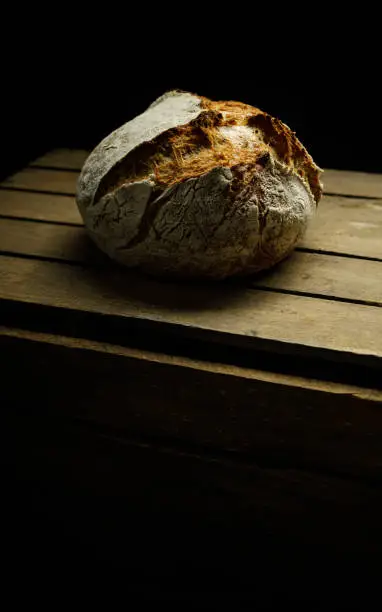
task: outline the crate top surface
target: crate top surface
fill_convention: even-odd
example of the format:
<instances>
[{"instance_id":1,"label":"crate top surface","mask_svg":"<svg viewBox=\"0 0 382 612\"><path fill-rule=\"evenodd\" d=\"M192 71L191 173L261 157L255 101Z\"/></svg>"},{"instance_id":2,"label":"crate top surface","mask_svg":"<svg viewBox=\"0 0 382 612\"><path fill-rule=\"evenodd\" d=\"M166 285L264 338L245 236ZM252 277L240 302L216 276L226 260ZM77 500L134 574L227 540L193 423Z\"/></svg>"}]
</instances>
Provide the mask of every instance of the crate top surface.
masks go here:
<instances>
[{"instance_id":1,"label":"crate top surface","mask_svg":"<svg viewBox=\"0 0 382 612\"><path fill-rule=\"evenodd\" d=\"M54 150L31 163L28 167L5 180L0 187L0 304L3 324L129 345L143 338L147 344L171 353L183 350L184 345L199 358L228 351L233 359L243 358L247 365L288 357L299 367L320 360L326 363L329 370L369 372L375 382L382 378L382 175L328 170L324 174L324 195L319 205L317 215L303 240L290 258L259 279L252 277L238 283L194 284L182 285L148 279L114 265L101 254L86 236L74 197L77 177L88 152L78 150Z\"/></svg>"}]
</instances>

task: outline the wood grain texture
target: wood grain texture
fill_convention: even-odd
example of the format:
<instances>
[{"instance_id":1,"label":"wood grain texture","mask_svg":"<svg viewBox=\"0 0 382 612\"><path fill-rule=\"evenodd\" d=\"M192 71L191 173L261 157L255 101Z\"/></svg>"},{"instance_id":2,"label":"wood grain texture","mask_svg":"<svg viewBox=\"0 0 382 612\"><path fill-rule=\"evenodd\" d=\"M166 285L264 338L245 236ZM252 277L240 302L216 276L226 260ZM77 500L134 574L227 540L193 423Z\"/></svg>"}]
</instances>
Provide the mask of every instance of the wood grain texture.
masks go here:
<instances>
[{"instance_id":1,"label":"wood grain texture","mask_svg":"<svg viewBox=\"0 0 382 612\"><path fill-rule=\"evenodd\" d=\"M322 250L359 256L376 258L382 261L382 200L365 200L354 198L324 197L320 203L316 215L312 220L307 232L300 245L309 249Z\"/></svg>"},{"instance_id":2,"label":"wood grain texture","mask_svg":"<svg viewBox=\"0 0 382 612\"><path fill-rule=\"evenodd\" d=\"M82 220L73 196L64 196L40 193L33 193L21 191L4 189L0 189L0 215L17 218L21 218L35 220L62 223L70 223L78 225L82 225Z\"/></svg>"},{"instance_id":3,"label":"wood grain texture","mask_svg":"<svg viewBox=\"0 0 382 612\"><path fill-rule=\"evenodd\" d=\"M68 149L63 148L50 151L34 160L29 165L33 167L46 167L60 169L68 169L79 172L90 152L90 151L78 149Z\"/></svg>"},{"instance_id":4,"label":"wood grain texture","mask_svg":"<svg viewBox=\"0 0 382 612\"><path fill-rule=\"evenodd\" d=\"M30 167L24 169L9 177L0 184L4 187L22 190L74 195L76 191L76 185L78 176L77 173L60 170L49 170L40 168Z\"/></svg>"},{"instance_id":5,"label":"wood grain texture","mask_svg":"<svg viewBox=\"0 0 382 612\"><path fill-rule=\"evenodd\" d=\"M372 261L312 253L300 252L296 251L289 259L283 262L258 280L255 280L251 283L253 287L263 287L277 290L281 289L293 293L302 293L313 296L359 301L375 305L382 306L382 262Z\"/></svg>"},{"instance_id":6,"label":"wood grain texture","mask_svg":"<svg viewBox=\"0 0 382 612\"><path fill-rule=\"evenodd\" d=\"M312 220L311 225L305 237L300 244L301 248L315 250L354 255L358 257L368 257L382 260L382 200L373 200L324 196L320 203L316 217ZM40 194L0 189L0 215L66 223L83 224L74 198L70 197L48 194Z\"/></svg>"},{"instance_id":7,"label":"wood grain texture","mask_svg":"<svg viewBox=\"0 0 382 612\"><path fill-rule=\"evenodd\" d=\"M324 185L324 193L349 196L363 197L382 198L382 174L325 169L322 178ZM37 159L31 162L31 165L36 167L69 168L80 171L89 153L88 151L80 150L58 149L52 151Z\"/></svg>"},{"instance_id":8,"label":"wood grain texture","mask_svg":"<svg viewBox=\"0 0 382 612\"><path fill-rule=\"evenodd\" d=\"M207 338L211 341L224 342L225 346L238 345L252 349L276 351L278 354L316 356L380 368L382 364L382 308L269 292L250 290L232 286L228 293L223 286L183 286L181 293L178 286L143 279L126 273L123 269L92 270L61 264L9 257L3 257L0 272L0 299L71 309L75 311L98 313L101 325L107 325L106 315L118 316L121 336L127 333L127 326L138 324L153 328L165 324L181 337Z\"/></svg>"},{"instance_id":9,"label":"wood grain texture","mask_svg":"<svg viewBox=\"0 0 382 612\"><path fill-rule=\"evenodd\" d=\"M100 250L96 248L81 226L75 227L45 223L37 223L32 221L0 218L0 250L9 253L28 255L36 257L49 258L72 262L91 263L103 262L106 258Z\"/></svg>"},{"instance_id":10,"label":"wood grain texture","mask_svg":"<svg viewBox=\"0 0 382 612\"><path fill-rule=\"evenodd\" d=\"M324 185L324 192L349 196L367 197L376 198L382 198L382 174L338 170L326 169L322 177Z\"/></svg>"},{"instance_id":11,"label":"wood grain texture","mask_svg":"<svg viewBox=\"0 0 382 612\"><path fill-rule=\"evenodd\" d=\"M362 559L382 549L380 518L382 507L382 307L382 186L382 175L328 171L324 174L325 191L354 197L325 196L319 204L318 213L301 246L287 261L264 276L238 283L180 285L142 277L108 262L86 237L73 196L77 176L88 152L59 150L48 153L0 186L0 320L0 351L2 355L2 409L5 417L3 469L10 479L29 480L32 490L66 491L93 500L83 518L91 540L111 539L130 552L138 517L146 516L144 531L164 535L157 557L161 564L171 531L183 552L202 550L201 523L217 529L219 552L213 559L233 571L241 558L235 546L240 538L247 548L246 562L267 552L275 559L283 548L287 561L293 548L310 553L325 548L330 559L338 550L344 558L351 553ZM134 554L148 557L140 535ZM72 522L78 525L78 505ZM275 546L270 548L269 533Z\"/></svg>"},{"instance_id":12,"label":"wood grain texture","mask_svg":"<svg viewBox=\"0 0 382 612\"><path fill-rule=\"evenodd\" d=\"M9 341L11 345L25 344L35 347L58 347L59 351L69 349L74 351L73 355L81 355L85 350L88 359L94 353L117 358L132 359L139 361L191 369L208 373L237 377L241 379L261 381L262 383L275 384L306 389L316 391L351 396L372 402L382 402L382 390L360 387L351 383L347 384L314 378L310 378L267 370L209 361L205 359L199 359L165 353L105 342L101 342L81 337L64 336L56 333L50 333L38 332L27 329L0 326L0 336L5 343Z\"/></svg>"},{"instance_id":13,"label":"wood grain texture","mask_svg":"<svg viewBox=\"0 0 382 612\"><path fill-rule=\"evenodd\" d=\"M265 468L283 468L318 471L364 479L378 483L382 478L382 391L363 389L355 386L306 379L300 376L291 376L158 354L95 342L19 330L0 329L0 347L7 357L2 393L13 405L14 416L29 413L29 407L21 399L26 390L39 399L32 414L78 419L140 439L145 438L157 444L171 443L196 452L206 449L224 454L227 459L252 461ZM24 382L22 386L15 384L15 377L21 376Z\"/></svg>"},{"instance_id":14,"label":"wood grain texture","mask_svg":"<svg viewBox=\"0 0 382 612\"><path fill-rule=\"evenodd\" d=\"M376 305L382 305L382 262L369 261L310 253L295 252L289 259L261 277L240 281L241 286L250 286L339 299L358 301ZM67 227L63 225L54 225L0 218L0 248L3 252L79 263L88 265L105 264L113 265L92 243L82 227ZM149 292L150 281L146 279L147 287Z\"/></svg>"}]
</instances>

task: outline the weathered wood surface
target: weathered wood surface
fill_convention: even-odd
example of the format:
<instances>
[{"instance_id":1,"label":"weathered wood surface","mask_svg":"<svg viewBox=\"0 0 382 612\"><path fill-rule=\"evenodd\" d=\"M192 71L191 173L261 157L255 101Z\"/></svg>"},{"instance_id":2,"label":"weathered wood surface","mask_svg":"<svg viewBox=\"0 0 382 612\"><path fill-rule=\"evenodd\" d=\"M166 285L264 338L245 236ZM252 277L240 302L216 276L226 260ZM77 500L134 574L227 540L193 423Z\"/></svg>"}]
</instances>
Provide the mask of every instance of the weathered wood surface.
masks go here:
<instances>
[{"instance_id":1,"label":"weathered wood surface","mask_svg":"<svg viewBox=\"0 0 382 612\"><path fill-rule=\"evenodd\" d=\"M30 166L34 167L51 168L64 169L76 171L80 171L90 151L75 149L57 149L48 152L37 159L31 161Z\"/></svg>"},{"instance_id":2,"label":"weathered wood surface","mask_svg":"<svg viewBox=\"0 0 382 612\"><path fill-rule=\"evenodd\" d=\"M76 168L81 162L81 152L57 151L46 155L41 165L58 166L55 170L31 167L18 173L3 184L0 190L0 249L3 255L1 273L0 295L3 300L27 303L121 318L121 327L127 320L146 321L151 325L169 324L174 333L187 337L193 333L204 339L284 354L317 357L380 368L382 352L382 200L324 196L316 217L299 250L271 272L237 283L181 286L141 277L113 265L91 243L84 232L73 196L77 172L59 170L60 166ZM52 192L60 192L68 195L56 195Z\"/></svg>"},{"instance_id":3,"label":"weathered wood surface","mask_svg":"<svg viewBox=\"0 0 382 612\"><path fill-rule=\"evenodd\" d=\"M276 292L231 287L229 291L221 287L186 287L180 293L177 286L164 284L154 281L147 282L135 276L133 283L123 270L96 270L69 265L15 257L5 257L0 270L0 299L97 314L101 322L105 315L120 317L121 332L146 321L149 329L165 325L168 330L184 338L196 337L233 346L266 350L291 356L320 357L382 369L382 309L378 307L312 298ZM103 324L107 325L106 317Z\"/></svg>"},{"instance_id":4,"label":"weathered wood surface","mask_svg":"<svg viewBox=\"0 0 382 612\"><path fill-rule=\"evenodd\" d=\"M311 252L297 251L286 261L273 270L259 278L254 277L241 282L242 286L261 287L270 289L287 291L291 293L362 302L366 304L382 305L382 267L378 261L348 258ZM16 218L0 218L0 239L1 251L13 255L21 254L46 259L59 260L87 265L108 264L112 265L91 242L82 227L63 226L24 220L21 224Z\"/></svg>"},{"instance_id":5,"label":"weathered wood surface","mask_svg":"<svg viewBox=\"0 0 382 612\"><path fill-rule=\"evenodd\" d=\"M335 383L229 365L217 364L86 340L4 328L0 332L0 350L7 355L7 368L10 372L3 382L3 395L8 389L9 397L23 414L31 409L22 402L25 391L40 398L34 410L35 414L43 412L50 418L60 416L100 425L163 444L175 439L179 447L191 449L210 449L234 460L252 460L263 467L282 467L303 470L313 470L379 482L382 478L382 460L380 444L382 437L382 391L374 391L347 384ZM19 375L22 367L23 386L19 387L12 382L12 371ZM20 353L24 356L24 367L19 362Z\"/></svg>"},{"instance_id":6,"label":"weathered wood surface","mask_svg":"<svg viewBox=\"0 0 382 612\"><path fill-rule=\"evenodd\" d=\"M322 178L324 185L324 192L329 193L339 194L351 196L378 198L382 198L382 174L336 170L325 170Z\"/></svg>"},{"instance_id":7,"label":"weathered wood surface","mask_svg":"<svg viewBox=\"0 0 382 612\"><path fill-rule=\"evenodd\" d=\"M36 193L4 189L0 189L0 216L22 219L28 219L43 222L48 222L67 224L82 225L82 220L75 202L74 197L65 195L61 196L42 193Z\"/></svg>"},{"instance_id":8,"label":"weathered wood surface","mask_svg":"<svg viewBox=\"0 0 382 612\"><path fill-rule=\"evenodd\" d=\"M38 168L26 168L2 181L2 185L8 188L22 190L63 194L74 194L76 190L77 174L72 172L60 170L50 170Z\"/></svg>"},{"instance_id":9,"label":"weathered wood surface","mask_svg":"<svg viewBox=\"0 0 382 612\"><path fill-rule=\"evenodd\" d=\"M382 200L335 197L324 196L318 207L317 213L300 245L301 248L306 248L310 250L336 253L351 256L375 259L382 262Z\"/></svg>"},{"instance_id":10,"label":"weathered wood surface","mask_svg":"<svg viewBox=\"0 0 382 612\"><path fill-rule=\"evenodd\" d=\"M271 534L262 549L289 554L291 547L309 550L322 545L331 553L366 555L381 550L382 466L382 175L327 171L324 176L326 194L319 205L317 216L300 246L288 260L267 274L235 282L178 284L154 280L123 269L109 261L87 238L73 196L77 177L87 152L59 150L50 152L0 185L0 351L2 355L2 405L6 423L4 471L36 489L47 486L105 500L110 514L96 506L93 530L110 534L108 525L115 524L117 539L126 513L133 508L133 524L145 512L157 531L179 519L190 529L202 523L220 527L219 540L226 551L228 532L237 543L239 524L243 541L247 542L248 563L263 534ZM231 555L224 563L233 572L237 557Z\"/></svg>"}]
</instances>

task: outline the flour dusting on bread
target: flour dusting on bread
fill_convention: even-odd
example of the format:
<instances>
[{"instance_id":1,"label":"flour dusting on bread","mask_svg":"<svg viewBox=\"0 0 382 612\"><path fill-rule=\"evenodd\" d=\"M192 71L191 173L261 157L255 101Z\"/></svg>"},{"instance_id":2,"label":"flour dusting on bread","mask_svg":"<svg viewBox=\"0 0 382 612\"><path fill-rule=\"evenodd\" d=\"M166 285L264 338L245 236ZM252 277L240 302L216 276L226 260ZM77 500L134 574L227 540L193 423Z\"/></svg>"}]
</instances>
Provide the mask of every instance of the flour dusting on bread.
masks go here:
<instances>
[{"instance_id":1,"label":"flour dusting on bread","mask_svg":"<svg viewBox=\"0 0 382 612\"><path fill-rule=\"evenodd\" d=\"M253 273L270 267L286 257L300 240L321 196L320 170L292 131L280 121L254 107L238 102L216 102L185 92L172 91L162 96L142 114L115 131L99 144L86 161L78 181L77 202L89 234L100 248L112 258L129 267L136 267L150 273L180 277L209 277L216 278Z\"/></svg>"}]
</instances>

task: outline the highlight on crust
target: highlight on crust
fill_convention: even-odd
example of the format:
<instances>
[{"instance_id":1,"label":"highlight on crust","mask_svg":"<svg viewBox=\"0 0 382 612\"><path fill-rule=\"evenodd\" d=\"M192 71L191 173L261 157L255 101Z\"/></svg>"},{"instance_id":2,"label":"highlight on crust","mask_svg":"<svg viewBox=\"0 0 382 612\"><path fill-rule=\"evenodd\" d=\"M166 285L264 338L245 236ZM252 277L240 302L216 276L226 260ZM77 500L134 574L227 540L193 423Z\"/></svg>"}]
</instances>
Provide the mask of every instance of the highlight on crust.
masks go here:
<instances>
[{"instance_id":1,"label":"highlight on crust","mask_svg":"<svg viewBox=\"0 0 382 612\"><path fill-rule=\"evenodd\" d=\"M147 179L153 174L158 186L165 188L175 183L198 177L216 167L222 166L231 168L243 165L255 165L267 153L271 151L277 159L288 167L293 168L308 185L317 203L322 195L322 186L319 180L321 171L295 135L285 124L256 108L240 102L230 101L216 102L200 97L202 111L197 118L184 125L172 129L135 149L114 172L109 175L106 190L114 189L124 183ZM175 91L167 95L176 95Z\"/></svg>"},{"instance_id":2,"label":"highlight on crust","mask_svg":"<svg viewBox=\"0 0 382 612\"><path fill-rule=\"evenodd\" d=\"M77 202L89 234L96 244L112 258L127 266L162 276L224 278L231 275L249 274L271 267L290 253L303 234L321 196L320 170L294 133L281 121L250 105L232 101L212 101L186 92L172 91L160 97L143 113L114 131L97 146L86 161L78 181Z\"/></svg>"}]
</instances>

